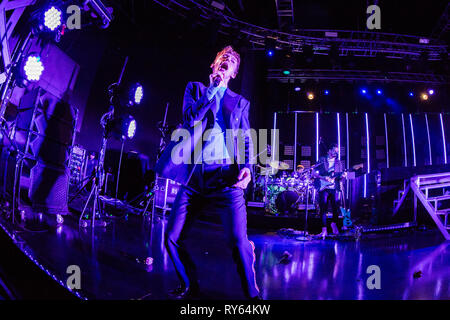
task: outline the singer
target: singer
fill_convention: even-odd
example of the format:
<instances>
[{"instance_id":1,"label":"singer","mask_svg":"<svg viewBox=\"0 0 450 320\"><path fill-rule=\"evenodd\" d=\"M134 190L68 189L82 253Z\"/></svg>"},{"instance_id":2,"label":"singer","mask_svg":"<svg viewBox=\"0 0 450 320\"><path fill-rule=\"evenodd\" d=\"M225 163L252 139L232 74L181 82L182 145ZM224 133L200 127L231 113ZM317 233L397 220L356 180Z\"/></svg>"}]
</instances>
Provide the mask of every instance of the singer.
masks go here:
<instances>
[{"instance_id":1,"label":"singer","mask_svg":"<svg viewBox=\"0 0 450 320\"><path fill-rule=\"evenodd\" d=\"M237 134L241 134L250 128L249 119L249 101L228 88L228 82L236 77L240 63L240 56L230 45L219 52L211 66L212 72L209 77L209 87L199 82L189 82L185 91L183 107L183 129L192 130L201 125L202 135L206 132L207 137L205 145L201 141L194 141L195 137L191 140L192 150L201 143L200 155L193 164L174 163L171 158L171 152L177 141L172 141L164 151L155 168L159 175L179 182L182 186L177 195L169 218L165 241L166 247L173 262L181 285L170 293L174 298L183 299L198 297L199 287L196 267L189 254L184 241L194 215L203 209L220 214L227 241L232 252L246 297L250 299L260 299L255 273L255 246L247 237L247 215L244 197L244 191L251 179L249 155L251 141L249 137L233 137L232 143L226 143L227 136L224 131L230 129ZM245 150L241 150L236 142L238 138L242 139Z\"/></svg>"}]
</instances>

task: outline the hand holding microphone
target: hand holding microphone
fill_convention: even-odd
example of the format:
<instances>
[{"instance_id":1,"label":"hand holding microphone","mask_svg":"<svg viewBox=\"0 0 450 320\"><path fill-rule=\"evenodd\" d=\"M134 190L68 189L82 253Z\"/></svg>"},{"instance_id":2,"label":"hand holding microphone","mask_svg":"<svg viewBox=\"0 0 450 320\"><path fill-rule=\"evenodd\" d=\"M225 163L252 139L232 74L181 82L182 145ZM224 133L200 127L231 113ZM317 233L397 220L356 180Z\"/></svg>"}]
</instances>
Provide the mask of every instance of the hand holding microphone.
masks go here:
<instances>
[{"instance_id":1,"label":"hand holding microphone","mask_svg":"<svg viewBox=\"0 0 450 320\"><path fill-rule=\"evenodd\" d=\"M206 93L208 100L211 100L214 96L218 90L219 88L220 83L222 82L222 78L220 74L216 73L213 73L209 75L210 81L210 85L206 92Z\"/></svg>"},{"instance_id":2,"label":"hand holding microphone","mask_svg":"<svg viewBox=\"0 0 450 320\"><path fill-rule=\"evenodd\" d=\"M212 73L210 76L210 85L213 85L215 87L219 87L219 86L223 79L222 80L222 76L218 73Z\"/></svg>"}]
</instances>

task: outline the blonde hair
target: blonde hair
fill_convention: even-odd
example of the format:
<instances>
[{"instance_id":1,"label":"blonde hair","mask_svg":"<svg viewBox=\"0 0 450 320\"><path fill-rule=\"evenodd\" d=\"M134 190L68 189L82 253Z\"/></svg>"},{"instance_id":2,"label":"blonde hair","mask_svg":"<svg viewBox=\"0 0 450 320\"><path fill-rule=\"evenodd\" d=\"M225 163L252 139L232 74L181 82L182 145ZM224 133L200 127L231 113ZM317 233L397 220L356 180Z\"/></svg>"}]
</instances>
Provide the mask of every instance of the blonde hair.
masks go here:
<instances>
[{"instance_id":1,"label":"blonde hair","mask_svg":"<svg viewBox=\"0 0 450 320\"><path fill-rule=\"evenodd\" d=\"M239 70L240 62L240 55L231 47L233 46L227 46L224 48L219 52L218 52L214 61L211 65L211 69L215 65L220 56L221 56L226 53L227 53L235 57L237 61L236 70L235 74L237 74Z\"/></svg>"}]
</instances>

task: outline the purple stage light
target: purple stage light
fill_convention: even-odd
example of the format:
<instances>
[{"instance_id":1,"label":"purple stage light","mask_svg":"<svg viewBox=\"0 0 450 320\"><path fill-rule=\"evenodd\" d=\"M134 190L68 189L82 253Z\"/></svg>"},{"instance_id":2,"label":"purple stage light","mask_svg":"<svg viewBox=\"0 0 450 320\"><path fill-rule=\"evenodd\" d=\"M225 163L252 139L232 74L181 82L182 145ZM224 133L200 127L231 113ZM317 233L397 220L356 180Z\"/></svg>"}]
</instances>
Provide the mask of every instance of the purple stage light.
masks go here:
<instances>
[{"instance_id":1,"label":"purple stage light","mask_svg":"<svg viewBox=\"0 0 450 320\"><path fill-rule=\"evenodd\" d=\"M51 8L47 10L44 14L44 24L49 30L53 31L61 25L62 21L62 14L61 10L58 9L53 6Z\"/></svg>"},{"instance_id":2,"label":"purple stage light","mask_svg":"<svg viewBox=\"0 0 450 320\"><path fill-rule=\"evenodd\" d=\"M429 95L433 95L434 94L434 90L432 89L431 89L428 91Z\"/></svg>"},{"instance_id":3,"label":"purple stage light","mask_svg":"<svg viewBox=\"0 0 450 320\"><path fill-rule=\"evenodd\" d=\"M43 63L42 62L39 56L35 55L29 55L27 59L24 66L24 70L26 77L28 81L39 81L40 78L44 69Z\"/></svg>"},{"instance_id":4,"label":"purple stage light","mask_svg":"<svg viewBox=\"0 0 450 320\"><path fill-rule=\"evenodd\" d=\"M379 89L376 91L377 95L381 95L382 94L382 90L380 89Z\"/></svg>"},{"instance_id":5,"label":"purple stage light","mask_svg":"<svg viewBox=\"0 0 450 320\"><path fill-rule=\"evenodd\" d=\"M137 85L134 91L134 97L133 97L135 105L136 104L140 104L142 100L143 96L143 87L141 85Z\"/></svg>"},{"instance_id":6,"label":"purple stage light","mask_svg":"<svg viewBox=\"0 0 450 320\"><path fill-rule=\"evenodd\" d=\"M136 122L133 118L133 120L131 120L128 126L127 132L127 136L130 140L131 139L135 136L136 130Z\"/></svg>"},{"instance_id":7,"label":"purple stage light","mask_svg":"<svg viewBox=\"0 0 450 320\"><path fill-rule=\"evenodd\" d=\"M137 83L131 87L129 91L129 105L131 106L138 105L142 102L143 96L143 86L139 83Z\"/></svg>"},{"instance_id":8,"label":"purple stage light","mask_svg":"<svg viewBox=\"0 0 450 320\"><path fill-rule=\"evenodd\" d=\"M367 90L363 88L362 90L361 88L361 93L364 94L368 93L367 92Z\"/></svg>"}]
</instances>

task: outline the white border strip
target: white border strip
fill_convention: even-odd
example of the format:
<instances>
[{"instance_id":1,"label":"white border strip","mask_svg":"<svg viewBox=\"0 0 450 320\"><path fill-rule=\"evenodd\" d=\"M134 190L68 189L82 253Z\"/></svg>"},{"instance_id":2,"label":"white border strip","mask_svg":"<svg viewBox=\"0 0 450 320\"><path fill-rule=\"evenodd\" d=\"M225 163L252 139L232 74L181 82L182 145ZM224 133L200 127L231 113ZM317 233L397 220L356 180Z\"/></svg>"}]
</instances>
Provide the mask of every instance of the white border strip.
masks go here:
<instances>
[{"instance_id":1,"label":"white border strip","mask_svg":"<svg viewBox=\"0 0 450 320\"><path fill-rule=\"evenodd\" d=\"M384 113L384 117L385 131L386 149L386 163L388 169L389 167L389 148L387 124L387 118L386 113Z\"/></svg>"},{"instance_id":2,"label":"white border strip","mask_svg":"<svg viewBox=\"0 0 450 320\"><path fill-rule=\"evenodd\" d=\"M413 162L414 168L416 165L416 156L415 143L414 126L413 128L412 114L409 114L410 121L411 133L412 137L413 155Z\"/></svg>"},{"instance_id":3,"label":"white border strip","mask_svg":"<svg viewBox=\"0 0 450 320\"><path fill-rule=\"evenodd\" d=\"M432 165L432 156L431 143L429 127L428 117L426 113L425 114L426 126L427 130L429 153L429 165Z\"/></svg>"}]
</instances>

